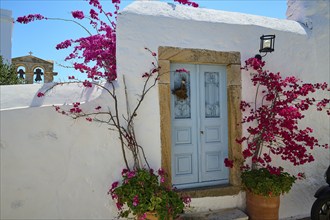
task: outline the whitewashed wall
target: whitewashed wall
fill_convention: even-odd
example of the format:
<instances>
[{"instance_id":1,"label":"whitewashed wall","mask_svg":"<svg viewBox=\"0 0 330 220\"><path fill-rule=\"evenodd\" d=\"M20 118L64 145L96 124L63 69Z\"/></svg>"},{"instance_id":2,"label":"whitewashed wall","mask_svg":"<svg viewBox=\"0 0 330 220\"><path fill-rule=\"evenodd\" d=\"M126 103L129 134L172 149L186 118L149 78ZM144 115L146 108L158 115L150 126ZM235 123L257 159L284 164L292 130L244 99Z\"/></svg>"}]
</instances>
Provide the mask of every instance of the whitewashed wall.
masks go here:
<instances>
[{"instance_id":1,"label":"whitewashed wall","mask_svg":"<svg viewBox=\"0 0 330 220\"><path fill-rule=\"evenodd\" d=\"M12 12L8 10L2 9L0 9L0 22L1 28L0 26L1 34L1 38L0 43L1 41L0 48L0 53L3 58L5 62L11 63L11 55L12 39L13 23Z\"/></svg>"},{"instance_id":2,"label":"whitewashed wall","mask_svg":"<svg viewBox=\"0 0 330 220\"><path fill-rule=\"evenodd\" d=\"M313 82L324 81L329 82L329 32L328 28L329 24L329 1L317 1L313 4L298 4L290 1L291 5L290 10L302 13L301 18L312 21L312 29L295 21L289 20L282 20L257 16L203 9L197 9L156 2L136 2L125 9L119 17L118 34L118 47L117 51L119 72L129 75L129 88L138 90L140 84L136 83L143 72L149 68L152 58L142 48L147 47L156 52L159 46L169 46L187 48L207 49L221 51L240 51L243 63L248 58L254 56L259 51L259 37L264 34L276 34L275 52L267 55L264 59L267 63L267 68L276 72L281 72L284 76L293 74L304 80ZM318 187L324 183L322 177L325 170L329 164L330 158L329 150L319 149L314 152L317 161L300 169L305 171L308 179L295 185L291 192L282 198L280 213L280 218L287 218L293 216L308 216L314 199L313 195ZM193 199L193 205L196 210L221 209L231 207L245 208L244 195L240 194L235 196L212 198ZM315 130L315 135L320 138L321 142L329 143L329 116L309 112L307 122L311 122ZM158 132L159 124L159 111L158 106L154 105L151 117L148 112L142 112L139 119L143 119L148 115ZM250 86L248 76L243 74L243 99L253 101L253 92L249 90ZM158 104L158 95L156 90L149 99ZM151 145L152 148L159 145L159 140L155 139L155 145ZM141 126L147 127L152 125L145 124L141 121ZM145 133L141 127L141 136ZM160 162L153 165L158 166Z\"/></svg>"},{"instance_id":3,"label":"whitewashed wall","mask_svg":"<svg viewBox=\"0 0 330 220\"><path fill-rule=\"evenodd\" d=\"M81 88L73 86L59 88L47 97L40 99L36 97L41 85L27 85L23 86L1 86L1 113L1 219L113 219L117 214L113 203L106 193L111 182L118 179L123 163L119 149L119 144L115 135L110 135L106 127L80 120L74 121L55 112L50 105L79 100L89 102L82 107L111 104L106 95L99 91L81 93ZM118 38L117 51L119 76L125 74L129 90L130 102L134 103L142 85L141 75L151 67L152 58L143 48L147 47L156 52L159 46L167 46L241 52L242 61L258 53L259 37L263 34L276 34L275 52L265 56L269 69L287 74L294 74L305 80L314 81L329 81L329 34L327 30L329 19L325 20L326 15L317 15L311 30L294 21L282 20L203 9L197 9L156 2L135 2L124 10L118 17ZM282 198L280 214L282 218L308 215L313 199L313 193L323 182L322 175L330 160L329 150L316 150L317 162L305 167L308 179L297 184L290 193ZM160 142L158 90L154 88L143 104L137 118L136 129L140 144L144 146L151 166L157 169L160 165ZM194 199L192 205L198 210L219 209L233 207L245 208L244 194L232 196ZM311 112L309 121L317 128L315 134L324 142L329 142L329 122L327 117L322 117ZM243 99L249 99L248 78L243 76ZM314 12L329 6L329 1L320 1L323 5L312 6ZM123 98L122 83L119 81L119 96ZM295 11L306 11L306 5L296 5L295 7L305 9ZM309 17L313 22L314 14L308 12Z\"/></svg>"},{"instance_id":4,"label":"whitewashed wall","mask_svg":"<svg viewBox=\"0 0 330 220\"><path fill-rule=\"evenodd\" d=\"M56 104L70 103L74 101L89 102L81 105L84 110L88 106L94 107L98 105L110 105L108 96L96 89L86 91L76 85L66 86L57 89L46 98L36 98L37 91L43 91L49 84L40 85L0 86L1 102L1 159L1 219L104 219L116 215L116 211L107 194L108 189L113 181L119 179L121 169L124 165L116 136L110 136L107 128L84 120L73 120L56 112L51 105Z\"/></svg>"}]
</instances>

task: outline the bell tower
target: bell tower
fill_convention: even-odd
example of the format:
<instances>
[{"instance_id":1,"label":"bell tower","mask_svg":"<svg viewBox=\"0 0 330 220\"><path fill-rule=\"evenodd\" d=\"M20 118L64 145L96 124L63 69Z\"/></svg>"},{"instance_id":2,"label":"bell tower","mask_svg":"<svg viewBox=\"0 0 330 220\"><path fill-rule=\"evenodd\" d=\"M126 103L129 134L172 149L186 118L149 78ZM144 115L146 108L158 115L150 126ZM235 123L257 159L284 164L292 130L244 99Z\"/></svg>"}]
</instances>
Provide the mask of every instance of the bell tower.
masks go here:
<instances>
[{"instance_id":1,"label":"bell tower","mask_svg":"<svg viewBox=\"0 0 330 220\"><path fill-rule=\"evenodd\" d=\"M12 60L12 64L15 68L19 78L25 80L26 84L41 83L46 83L53 82L54 77L58 73L53 71L54 65L53 61L49 61L36 57L32 55L32 52L29 52L29 55L20 57L13 58Z\"/></svg>"}]
</instances>

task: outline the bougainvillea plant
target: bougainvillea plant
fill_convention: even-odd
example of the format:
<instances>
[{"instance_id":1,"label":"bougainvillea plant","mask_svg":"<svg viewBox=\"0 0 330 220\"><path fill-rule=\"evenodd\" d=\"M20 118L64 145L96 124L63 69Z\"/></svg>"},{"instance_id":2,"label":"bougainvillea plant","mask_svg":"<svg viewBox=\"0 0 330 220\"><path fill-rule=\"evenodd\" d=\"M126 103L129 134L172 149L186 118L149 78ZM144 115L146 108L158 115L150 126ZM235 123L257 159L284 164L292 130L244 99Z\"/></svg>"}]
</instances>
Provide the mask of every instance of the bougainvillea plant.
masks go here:
<instances>
[{"instance_id":1,"label":"bougainvillea plant","mask_svg":"<svg viewBox=\"0 0 330 220\"><path fill-rule=\"evenodd\" d=\"M83 110L79 102L74 102L67 108L58 106L54 106L56 111L62 114L70 116L75 119L84 118L89 122L95 121L108 124L111 130L117 130L121 144L121 148L126 168L131 169L126 154L126 149L130 152L134 162L132 168L139 168L143 166L144 162L149 166L144 154L143 149L137 142L134 130L133 122L138 110L147 94L156 84L159 77L159 68L156 57L156 53L146 49L155 59L150 70L142 74L144 82L137 104L132 109L132 112L129 108L125 113L120 112L116 90L115 82L117 78L116 59L116 37L117 17L121 0L112 0L114 11L110 12L105 11L99 0L87 0L91 7L88 13L78 10L71 12L73 19L52 18L37 14L31 14L26 16L18 17L16 21L25 24L39 20L58 20L72 22L85 30L87 36L81 37L77 39L69 39L60 43L56 46L56 50L72 48L72 52L64 59L73 63L73 68L79 72L87 75L88 80L82 81L78 80L75 76L69 76L69 82L62 82L56 83L48 89L37 94L38 97L42 97L57 86L67 84L80 84L87 88L98 87L102 89L109 95L112 100L111 107L107 106L95 106L93 111L88 111ZM198 7L197 3L187 0L174 0L175 2L194 7ZM86 28L81 22L83 20L88 20L91 28ZM122 122L122 115L126 115ZM140 153L142 153L143 162L141 159ZM126 92L126 101L128 101ZM102 83L107 82L107 84Z\"/></svg>"},{"instance_id":2,"label":"bougainvillea plant","mask_svg":"<svg viewBox=\"0 0 330 220\"><path fill-rule=\"evenodd\" d=\"M147 212L152 212L157 215L158 219L165 220L175 217L182 212L185 206L189 206L191 200L190 197L185 196L181 196L173 189L167 186L166 181L167 175L163 169L159 169L156 174L152 169L144 169L134 170L130 171L125 169L121 173L123 178L121 182L114 182L108 192L109 195L116 201L116 205L119 212L119 216L127 218L131 213L137 216L139 220L143 220L146 219Z\"/></svg>"},{"instance_id":3,"label":"bougainvillea plant","mask_svg":"<svg viewBox=\"0 0 330 220\"><path fill-rule=\"evenodd\" d=\"M321 100L317 100L310 95L319 91L330 92L328 83L304 83L295 77L291 76L283 78L280 73L273 73L268 70L264 70L265 62L257 58L251 58L246 60L243 69L250 73L252 82L256 89L254 104L249 103L245 101L241 102L240 108L245 114L242 123L247 125L247 133L240 139L236 141L240 144L245 144L246 148L242 152L244 161L242 166L242 161L235 161L235 158L225 159L225 165L228 167L239 166L242 170L242 177L243 185L251 191L256 190L251 188L257 179L260 180L260 176L266 181L266 176L282 176L287 183L282 189L275 190L281 193L288 192L295 180L304 177L304 173L298 173L294 175L290 175L284 171L283 167L273 165L273 160L280 159L297 166L314 161L314 158L310 151L317 147L329 148L328 144L320 144L317 138L312 135L313 129L309 127L303 128L297 123L305 117L303 113L308 110L314 105L318 111L326 110L327 114L330 115L329 104L329 98L325 98ZM275 189L269 189L265 186L258 190L257 194L272 194ZM250 167L248 161L252 160L252 164ZM259 170L263 172L255 172Z\"/></svg>"},{"instance_id":4,"label":"bougainvillea plant","mask_svg":"<svg viewBox=\"0 0 330 220\"><path fill-rule=\"evenodd\" d=\"M64 60L73 62L73 68L78 71L87 75L88 80L81 81L74 76L69 76L69 82L61 82L55 83L44 91L38 92L37 97L43 97L56 87L68 84L78 84L83 85L86 89L97 87L103 90L109 97L111 101L111 106L96 106L90 110L90 108L84 109L80 102L75 102L68 106L54 106L55 110L61 114L69 116L75 119L84 118L89 122L97 122L107 124L109 129L118 133L123 157L126 167L122 173L123 181L121 186L115 183L112 186L109 193L116 202L120 216L126 216L131 212L138 215L141 219L145 219L146 211L156 211L157 215L162 219L167 219L182 212L183 208L191 201L189 197L182 198L173 189L167 188L163 182L165 174L160 170L157 175L151 170L146 158L143 148L138 143L134 129L134 120L137 115L137 112L150 90L155 87L160 76L156 53L147 48L146 51L150 53L154 60L149 71L143 73L142 78L144 81L141 91L138 95L138 99L135 106L131 108L128 102L128 95L124 75L123 76L123 82L125 89L126 108L124 113L119 106L119 97L116 91L116 83L118 74L116 67L116 34L117 16L119 9L120 0L111 0L114 7L114 12L105 12L99 0L87 0L91 7L88 13L79 10L71 12L73 19L49 18L39 14L33 14L17 18L17 22L25 24L38 20L59 20L73 22L82 28L86 31L87 36L76 39L71 39L63 41L56 46L56 50L70 48L74 49ZM198 7L197 3L187 0L174 0L175 2L194 7ZM84 19L89 21L91 28L87 28L79 22ZM130 156L133 160L133 165L130 166L126 151L130 152ZM127 211L123 211L122 207L125 203L130 209ZM179 68L178 72L187 71ZM147 165L148 170L144 169Z\"/></svg>"}]
</instances>

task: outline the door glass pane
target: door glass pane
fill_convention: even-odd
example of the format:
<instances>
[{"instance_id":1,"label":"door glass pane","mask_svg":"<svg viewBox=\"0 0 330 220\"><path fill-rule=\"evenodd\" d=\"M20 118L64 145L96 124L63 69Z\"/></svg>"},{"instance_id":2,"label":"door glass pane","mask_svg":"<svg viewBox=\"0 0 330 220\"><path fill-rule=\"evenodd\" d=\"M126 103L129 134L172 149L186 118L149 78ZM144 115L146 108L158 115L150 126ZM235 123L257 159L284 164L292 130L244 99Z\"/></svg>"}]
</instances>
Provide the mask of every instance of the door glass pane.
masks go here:
<instances>
[{"instance_id":1,"label":"door glass pane","mask_svg":"<svg viewBox=\"0 0 330 220\"><path fill-rule=\"evenodd\" d=\"M190 98L191 100L190 93L190 74L185 72L174 72L174 88L173 93L177 92L177 93L181 95L174 95L174 107L175 119L181 119L190 118L191 116L191 105Z\"/></svg>"},{"instance_id":2,"label":"door glass pane","mask_svg":"<svg viewBox=\"0 0 330 220\"><path fill-rule=\"evenodd\" d=\"M219 118L220 116L219 96L219 72L205 72L205 117L208 118Z\"/></svg>"}]
</instances>

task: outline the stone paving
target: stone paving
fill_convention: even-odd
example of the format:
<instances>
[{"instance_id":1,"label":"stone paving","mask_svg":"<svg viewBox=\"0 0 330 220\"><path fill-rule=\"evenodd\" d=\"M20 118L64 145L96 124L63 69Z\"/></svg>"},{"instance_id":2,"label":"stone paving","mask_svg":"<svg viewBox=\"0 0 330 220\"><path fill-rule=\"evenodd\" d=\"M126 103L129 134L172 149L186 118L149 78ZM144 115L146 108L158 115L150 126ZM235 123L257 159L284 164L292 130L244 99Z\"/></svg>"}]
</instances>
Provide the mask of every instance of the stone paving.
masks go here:
<instances>
[{"instance_id":1,"label":"stone paving","mask_svg":"<svg viewBox=\"0 0 330 220\"><path fill-rule=\"evenodd\" d=\"M180 220L248 220L248 216L245 213L238 209L225 209L223 210L214 210L205 212L193 213L188 213L180 216Z\"/></svg>"},{"instance_id":2,"label":"stone paving","mask_svg":"<svg viewBox=\"0 0 330 220\"><path fill-rule=\"evenodd\" d=\"M248 220L248 216L242 211L238 209L226 209L222 210L212 210L204 212L192 213L187 213L183 215L180 216L179 220ZM310 217L299 218L295 218L293 217L291 218L281 219L284 220L311 220Z\"/></svg>"}]
</instances>

